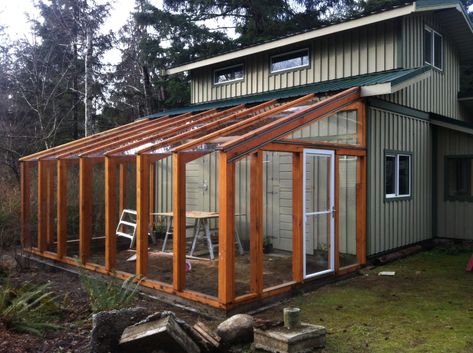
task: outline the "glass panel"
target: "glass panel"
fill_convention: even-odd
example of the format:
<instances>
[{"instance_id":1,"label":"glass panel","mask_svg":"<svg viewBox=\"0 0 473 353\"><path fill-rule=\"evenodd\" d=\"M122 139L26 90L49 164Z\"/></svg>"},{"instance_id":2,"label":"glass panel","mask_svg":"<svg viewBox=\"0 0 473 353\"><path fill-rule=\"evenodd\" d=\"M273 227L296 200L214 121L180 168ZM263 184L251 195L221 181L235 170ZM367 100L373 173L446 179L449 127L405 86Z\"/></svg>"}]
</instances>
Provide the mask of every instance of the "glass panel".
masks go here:
<instances>
[{"instance_id":1,"label":"glass panel","mask_svg":"<svg viewBox=\"0 0 473 353\"><path fill-rule=\"evenodd\" d=\"M92 172L92 226L91 245L89 262L105 266L105 182L104 163L103 163L93 165Z\"/></svg>"},{"instance_id":2,"label":"glass panel","mask_svg":"<svg viewBox=\"0 0 473 353\"><path fill-rule=\"evenodd\" d=\"M473 161L473 160L465 158L447 158L447 190L448 196L453 197L460 197L458 198L469 196L469 190L471 187L471 182L469 177Z\"/></svg>"},{"instance_id":3,"label":"glass panel","mask_svg":"<svg viewBox=\"0 0 473 353\"><path fill-rule=\"evenodd\" d=\"M311 142L315 142L319 141L343 144L358 144L358 128L357 110L351 110L349 111L343 111L323 119L317 120L294 132L286 136L287 139L296 139Z\"/></svg>"},{"instance_id":4,"label":"glass panel","mask_svg":"<svg viewBox=\"0 0 473 353\"><path fill-rule=\"evenodd\" d=\"M78 162L73 165L68 166L67 171L67 251L67 256L72 257L78 257L79 253L79 215L80 211L79 198L79 191L80 187L79 182L79 177L80 171Z\"/></svg>"},{"instance_id":5,"label":"glass panel","mask_svg":"<svg viewBox=\"0 0 473 353\"><path fill-rule=\"evenodd\" d=\"M29 169L30 173L29 177L30 185L30 196L29 200L30 214L29 230L30 234L30 246L34 248L38 247L38 172L38 163L34 162L29 165Z\"/></svg>"},{"instance_id":6,"label":"glass panel","mask_svg":"<svg viewBox=\"0 0 473 353\"><path fill-rule=\"evenodd\" d=\"M47 227L46 240L47 238L47 250L57 253L57 186L57 180L56 175L57 167L56 163L48 166L48 169L46 173L47 183L47 194L48 202L46 207Z\"/></svg>"},{"instance_id":7,"label":"glass panel","mask_svg":"<svg viewBox=\"0 0 473 353\"><path fill-rule=\"evenodd\" d=\"M432 33L430 30L426 29L424 29L424 61L427 63L432 64Z\"/></svg>"},{"instance_id":8,"label":"glass panel","mask_svg":"<svg viewBox=\"0 0 473 353\"><path fill-rule=\"evenodd\" d=\"M292 153L280 152L265 152L263 156L263 213L264 217L263 230L263 284L264 288L268 288L283 284L292 281L293 277L292 268L293 251L292 247L293 243L292 203L293 191L293 158Z\"/></svg>"},{"instance_id":9,"label":"glass panel","mask_svg":"<svg viewBox=\"0 0 473 353\"><path fill-rule=\"evenodd\" d=\"M243 79L244 75L244 68L243 64L242 64L234 66L215 70L215 72L214 83L218 84L219 83L223 83L231 81L239 80Z\"/></svg>"},{"instance_id":10,"label":"glass panel","mask_svg":"<svg viewBox=\"0 0 473 353\"><path fill-rule=\"evenodd\" d=\"M411 157L407 155L399 155L399 195L401 196L410 195L410 163Z\"/></svg>"},{"instance_id":11,"label":"glass panel","mask_svg":"<svg viewBox=\"0 0 473 353\"><path fill-rule=\"evenodd\" d=\"M218 174L219 170L218 153L213 152L186 163L186 219L187 256L186 289L191 290L212 296L218 296L218 215Z\"/></svg>"},{"instance_id":12,"label":"glass panel","mask_svg":"<svg viewBox=\"0 0 473 353\"><path fill-rule=\"evenodd\" d=\"M235 235L236 239L235 254L235 285L236 295L239 296L250 293L251 273L250 252L250 202L254 202L250 195L250 156L239 160L235 164Z\"/></svg>"},{"instance_id":13,"label":"glass panel","mask_svg":"<svg viewBox=\"0 0 473 353\"><path fill-rule=\"evenodd\" d=\"M308 49L304 49L290 53L274 56L271 59L271 72L281 71L310 65L309 64L309 53Z\"/></svg>"},{"instance_id":14,"label":"glass panel","mask_svg":"<svg viewBox=\"0 0 473 353\"><path fill-rule=\"evenodd\" d=\"M385 191L386 195L395 195L396 193L395 182L395 173L396 157L392 155L389 155L385 156Z\"/></svg>"},{"instance_id":15,"label":"glass panel","mask_svg":"<svg viewBox=\"0 0 473 353\"><path fill-rule=\"evenodd\" d=\"M357 172L359 157L353 156L341 156L338 158L339 166L339 228L339 258L340 268L358 263L357 254L357 185L362 181L358 180Z\"/></svg>"},{"instance_id":16,"label":"glass panel","mask_svg":"<svg viewBox=\"0 0 473 353\"><path fill-rule=\"evenodd\" d=\"M305 214L304 230L305 242L305 275L311 275L323 271L333 269L333 247L331 243L334 228L332 213L333 201L333 194L331 190L333 183L332 161L333 155L322 154L322 150L320 154L310 152L305 154L305 188L304 192Z\"/></svg>"},{"instance_id":17,"label":"glass panel","mask_svg":"<svg viewBox=\"0 0 473 353\"><path fill-rule=\"evenodd\" d=\"M438 33L434 33L434 66L438 68L442 69L442 50L443 52L442 45L443 45L442 41L442 37Z\"/></svg>"}]
</instances>

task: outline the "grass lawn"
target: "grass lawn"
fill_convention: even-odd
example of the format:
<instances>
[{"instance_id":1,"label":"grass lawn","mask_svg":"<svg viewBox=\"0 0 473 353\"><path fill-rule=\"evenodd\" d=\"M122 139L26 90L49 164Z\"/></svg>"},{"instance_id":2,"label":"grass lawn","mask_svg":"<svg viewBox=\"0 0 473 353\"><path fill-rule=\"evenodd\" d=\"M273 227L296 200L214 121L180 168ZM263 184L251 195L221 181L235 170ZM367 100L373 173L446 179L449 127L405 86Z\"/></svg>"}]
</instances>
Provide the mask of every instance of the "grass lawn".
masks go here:
<instances>
[{"instance_id":1,"label":"grass lawn","mask_svg":"<svg viewBox=\"0 0 473 353\"><path fill-rule=\"evenodd\" d=\"M290 302L266 312L263 316L281 319L282 307L290 305L302 308L302 321L326 326L328 332L325 352L330 353L361 352L367 353L396 352L415 352L438 353L442 352L463 353L473 352L473 273L465 272L466 264L471 254L471 250L437 249L421 253L399 261L367 271L363 271L364 275L326 286L314 292L294 298ZM383 277L376 275L381 271L396 271L396 277Z\"/></svg>"}]
</instances>

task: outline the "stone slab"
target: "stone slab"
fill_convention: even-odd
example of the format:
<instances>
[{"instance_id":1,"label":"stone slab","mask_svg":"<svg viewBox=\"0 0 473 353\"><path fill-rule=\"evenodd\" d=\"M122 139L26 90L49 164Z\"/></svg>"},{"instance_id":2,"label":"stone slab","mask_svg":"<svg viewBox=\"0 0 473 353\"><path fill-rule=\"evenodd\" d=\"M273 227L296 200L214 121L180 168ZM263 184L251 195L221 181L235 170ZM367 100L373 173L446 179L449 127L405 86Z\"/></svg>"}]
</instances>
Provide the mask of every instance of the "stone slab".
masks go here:
<instances>
[{"instance_id":1,"label":"stone slab","mask_svg":"<svg viewBox=\"0 0 473 353\"><path fill-rule=\"evenodd\" d=\"M128 327L124 330L120 340L120 347L126 351L131 352L142 352L163 351L181 353L199 353L200 349L196 344L182 329L173 316L168 316L156 321L152 321Z\"/></svg>"},{"instance_id":2,"label":"stone slab","mask_svg":"<svg viewBox=\"0 0 473 353\"><path fill-rule=\"evenodd\" d=\"M255 329L254 334L254 342L255 348L275 353L297 353L314 352L314 350L323 348L325 345L326 329L322 326L302 323L300 327L289 329L282 327L273 328L268 330Z\"/></svg>"}]
</instances>

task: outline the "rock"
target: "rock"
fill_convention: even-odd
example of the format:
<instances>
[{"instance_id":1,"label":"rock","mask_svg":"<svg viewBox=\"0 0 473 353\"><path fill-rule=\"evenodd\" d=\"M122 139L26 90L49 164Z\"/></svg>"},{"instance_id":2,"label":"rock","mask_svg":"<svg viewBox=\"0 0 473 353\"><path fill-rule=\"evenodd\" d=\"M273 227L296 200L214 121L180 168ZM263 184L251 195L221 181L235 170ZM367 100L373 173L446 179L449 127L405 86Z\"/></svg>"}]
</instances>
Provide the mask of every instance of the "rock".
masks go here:
<instances>
[{"instance_id":1,"label":"rock","mask_svg":"<svg viewBox=\"0 0 473 353\"><path fill-rule=\"evenodd\" d=\"M0 267L1 267L9 271L11 271L15 269L17 265L15 258L7 254L5 254L0 257Z\"/></svg>"},{"instance_id":2,"label":"rock","mask_svg":"<svg viewBox=\"0 0 473 353\"><path fill-rule=\"evenodd\" d=\"M223 322L218 326L216 331L217 335L221 338L221 343L226 346L228 346L237 343L247 343L253 341L253 336L254 320L252 316L244 314L238 314L231 317Z\"/></svg>"},{"instance_id":3,"label":"rock","mask_svg":"<svg viewBox=\"0 0 473 353\"><path fill-rule=\"evenodd\" d=\"M90 353L116 353L121 352L118 344L121 336L125 328L138 322L146 318L150 314L145 308L137 307L138 308L125 309L102 312L93 315L93 328L91 333L90 346Z\"/></svg>"},{"instance_id":4,"label":"rock","mask_svg":"<svg viewBox=\"0 0 473 353\"><path fill-rule=\"evenodd\" d=\"M173 315L169 315L159 320L146 322L127 327L123 332L119 343L121 347L128 352L133 352L148 353L154 352L157 348L171 353L200 353L200 349L196 344L184 331L177 322Z\"/></svg>"}]
</instances>

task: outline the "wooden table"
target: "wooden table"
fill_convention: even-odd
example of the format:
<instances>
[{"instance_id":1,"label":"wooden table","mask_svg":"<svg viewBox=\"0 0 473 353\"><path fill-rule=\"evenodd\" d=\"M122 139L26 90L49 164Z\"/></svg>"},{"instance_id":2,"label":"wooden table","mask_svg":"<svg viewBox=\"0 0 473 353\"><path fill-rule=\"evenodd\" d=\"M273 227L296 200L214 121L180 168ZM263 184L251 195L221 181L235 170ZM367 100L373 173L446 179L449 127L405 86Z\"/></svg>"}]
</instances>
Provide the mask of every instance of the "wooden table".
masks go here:
<instances>
[{"instance_id":1,"label":"wooden table","mask_svg":"<svg viewBox=\"0 0 473 353\"><path fill-rule=\"evenodd\" d=\"M193 230L194 228L192 245L189 256L193 256L197 240L200 235L201 228L203 227L203 232L207 241L211 261L214 260L214 254L209 223L211 219L218 219L220 213L216 212L196 211L186 211L186 218L194 219L194 223ZM173 212L160 212L156 213L151 213L152 216L158 216L165 217L167 225L165 237L162 248L163 253L165 251L166 245L169 235L173 233L172 228L173 216ZM239 248L240 254L243 255L244 251L237 231L235 228L235 239L237 244ZM239 214L235 216L242 216Z\"/></svg>"}]
</instances>

